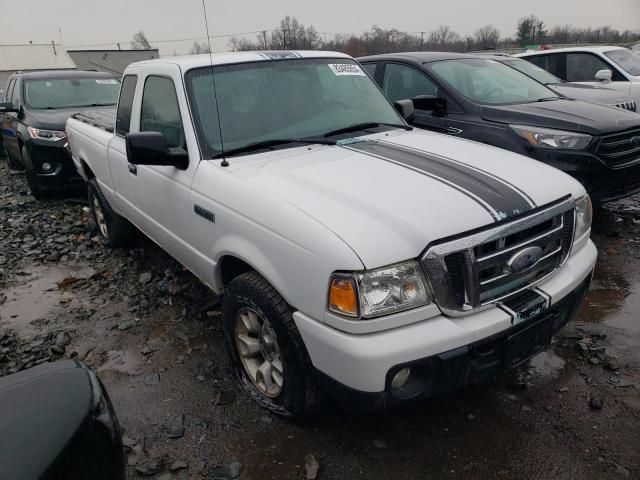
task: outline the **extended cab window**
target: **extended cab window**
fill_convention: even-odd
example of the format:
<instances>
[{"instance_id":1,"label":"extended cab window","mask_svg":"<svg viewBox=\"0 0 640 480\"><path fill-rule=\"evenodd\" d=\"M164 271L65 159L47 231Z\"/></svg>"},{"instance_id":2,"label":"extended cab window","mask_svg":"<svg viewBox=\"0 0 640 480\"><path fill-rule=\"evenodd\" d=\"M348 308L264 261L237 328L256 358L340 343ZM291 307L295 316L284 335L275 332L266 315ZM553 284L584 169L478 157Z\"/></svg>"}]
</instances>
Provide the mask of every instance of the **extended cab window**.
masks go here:
<instances>
[{"instance_id":1,"label":"extended cab window","mask_svg":"<svg viewBox=\"0 0 640 480\"><path fill-rule=\"evenodd\" d=\"M424 74L415 68L398 64L390 63L386 65L383 82L383 89L392 103L404 99L411 99L419 95L438 95L437 86Z\"/></svg>"},{"instance_id":2,"label":"extended cab window","mask_svg":"<svg viewBox=\"0 0 640 480\"><path fill-rule=\"evenodd\" d=\"M595 76L598 71L603 70L611 70L613 74L617 73L610 66L597 56L587 53L567 53L567 80L571 82L590 82L595 81Z\"/></svg>"},{"instance_id":3,"label":"extended cab window","mask_svg":"<svg viewBox=\"0 0 640 480\"><path fill-rule=\"evenodd\" d=\"M116 133L121 136L123 136L129 133L130 128L132 108L136 85L137 83L137 75L127 75L123 78L116 119Z\"/></svg>"},{"instance_id":4,"label":"extended cab window","mask_svg":"<svg viewBox=\"0 0 640 480\"><path fill-rule=\"evenodd\" d=\"M152 131L159 132L163 134L170 148L181 147L184 142L183 128L176 91L172 80L166 77L152 76L148 76L145 83L142 100L140 123L140 131Z\"/></svg>"},{"instance_id":5,"label":"extended cab window","mask_svg":"<svg viewBox=\"0 0 640 480\"><path fill-rule=\"evenodd\" d=\"M375 77L375 76L377 65L376 63L369 63L367 64L363 64L362 66L367 73L373 78Z\"/></svg>"}]
</instances>

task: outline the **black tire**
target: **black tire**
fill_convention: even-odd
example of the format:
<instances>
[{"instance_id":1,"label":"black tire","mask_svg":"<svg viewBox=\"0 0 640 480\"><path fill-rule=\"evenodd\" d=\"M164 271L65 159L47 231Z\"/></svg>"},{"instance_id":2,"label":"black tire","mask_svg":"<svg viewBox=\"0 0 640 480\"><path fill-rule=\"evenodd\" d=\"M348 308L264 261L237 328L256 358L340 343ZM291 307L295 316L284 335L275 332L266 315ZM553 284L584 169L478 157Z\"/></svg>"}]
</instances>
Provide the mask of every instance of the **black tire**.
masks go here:
<instances>
[{"instance_id":1,"label":"black tire","mask_svg":"<svg viewBox=\"0 0 640 480\"><path fill-rule=\"evenodd\" d=\"M235 373L244 391L261 406L280 416L298 420L309 418L319 411L321 403L321 396L316 383L314 370L306 348L292 317L291 308L274 288L258 272L246 272L231 281L225 291L223 299L223 326L225 345L230 356ZM269 322L276 336L283 367L283 382L281 392L275 397L267 396L254 384L243 365L236 340L236 319L240 311L247 308L253 310Z\"/></svg>"},{"instance_id":2,"label":"black tire","mask_svg":"<svg viewBox=\"0 0 640 480\"><path fill-rule=\"evenodd\" d=\"M24 165L25 175L28 184L32 195L38 199L43 199L48 197L47 193L38 185L37 180L28 150L23 144L21 151L22 160Z\"/></svg>"},{"instance_id":3,"label":"black tire","mask_svg":"<svg viewBox=\"0 0 640 480\"><path fill-rule=\"evenodd\" d=\"M90 179L87 184L88 199L94 221L96 224L99 237L102 243L106 246L114 248L119 247L123 247L129 244L134 233L134 228L126 219L115 213L102 193L96 179ZM104 223L102 223L101 218L103 219Z\"/></svg>"}]
</instances>

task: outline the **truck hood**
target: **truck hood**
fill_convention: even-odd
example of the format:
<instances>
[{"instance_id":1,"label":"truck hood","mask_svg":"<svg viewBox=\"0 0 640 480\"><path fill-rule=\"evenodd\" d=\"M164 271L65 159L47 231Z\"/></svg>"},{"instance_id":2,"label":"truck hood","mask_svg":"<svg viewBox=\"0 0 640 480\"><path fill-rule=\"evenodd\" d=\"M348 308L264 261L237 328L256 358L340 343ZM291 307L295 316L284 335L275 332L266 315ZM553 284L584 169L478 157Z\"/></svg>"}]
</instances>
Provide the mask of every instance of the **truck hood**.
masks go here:
<instances>
[{"instance_id":1,"label":"truck hood","mask_svg":"<svg viewBox=\"0 0 640 480\"><path fill-rule=\"evenodd\" d=\"M228 170L289 203L319 222L345 241L361 259L366 268L374 268L417 257L431 242L511 218L569 195L577 197L584 194L584 188L570 177L543 164L513 153L474 142L423 131L406 132L397 131L360 137L356 141L338 146L302 147L232 158Z\"/></svg>"},{"instance_id":2,"label":"truck hood","mask_svg":"<svg viewBox=\"0 0 640 480\"><path fill-rule=\"evenodd\" d=\"M514 105L492 106L486 106L482 108L481 115L485 120L507 124L514 124L543 127L599 135L606 134L640 126L640 115L617 108L575 100L562 99L548 101Z\"/></svg>"},{"instance_id":3,"label":"truck hood","mask_svg":"<svg viewBox=\"0 0 640 480\"><path fill-rule=\"evenodd\" d=\"M82 111L101 112L99 111L114 112L114 106L102 106L100 107L84 107L68 109L34 110L26 110L25 112L27 123L31 127L51 130L64 131L66 127L66 121L73 115Z\"/></svg>"},{"instance_id":4,"label":"truck hood","mask_svg":"<svg viewBox=\"0 0 640 480\"><path fill-rule=\"evenodd\" d=\"M569 98L608 105L615 105L634 101L631 97L615 90L611 89L588 85L573 83L563 83L561 84L548 85L549 88L560 94Z\"/></svg>"}]
</instances>

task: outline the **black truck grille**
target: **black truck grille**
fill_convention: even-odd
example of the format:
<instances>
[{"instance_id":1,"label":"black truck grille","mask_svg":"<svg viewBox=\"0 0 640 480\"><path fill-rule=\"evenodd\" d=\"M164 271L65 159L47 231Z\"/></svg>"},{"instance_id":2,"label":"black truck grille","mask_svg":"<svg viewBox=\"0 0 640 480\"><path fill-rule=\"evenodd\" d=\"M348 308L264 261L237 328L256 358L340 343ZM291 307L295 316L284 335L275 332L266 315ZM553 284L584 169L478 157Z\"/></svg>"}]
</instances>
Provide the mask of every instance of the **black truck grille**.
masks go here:
<instances>
[{"instance_id":1,"label":"black truck grille","mask_svg":"<svg viewBox=\"0 0 640 480\"><path fill-rule=\"evenodd\" d=\"M640 161L640 129L628 131L604 136L603 137L598 147L597 154L607 165L613 168L620 168L631 165Z\"/></svg>"},{"instance_id":2,"label":"black truck grille","mask_svg":"<svg viewBox=\"0 0 640 480\"><path fill-rule=\"evenodd\" d=\"M436 300L445 313L461 315L502 301L535 285L554 273L567 259L572 245L574 226L574 208L569 200L544 208L529 217L460 239L438 245L429 249L423 258L423 264L429 275ZM520 252L532 248L540 255L534 266L520 270L509 268L509 262Z\"/></svg>"}]
</instances>

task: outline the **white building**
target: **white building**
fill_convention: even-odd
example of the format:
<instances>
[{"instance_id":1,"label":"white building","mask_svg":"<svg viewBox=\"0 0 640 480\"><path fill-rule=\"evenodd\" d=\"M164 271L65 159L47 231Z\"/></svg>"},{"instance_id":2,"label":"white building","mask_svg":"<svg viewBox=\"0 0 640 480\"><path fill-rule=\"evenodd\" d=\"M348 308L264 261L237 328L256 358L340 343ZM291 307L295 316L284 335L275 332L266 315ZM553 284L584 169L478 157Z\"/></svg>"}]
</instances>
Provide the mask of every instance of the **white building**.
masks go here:
<instances>
[{"instance_id":1,"label":"white building","mask_svg":"<svg viewBox=\"0 0 640 480\"><path fill-rule=\"evenodd\" d=\"M76 65L72 59L60 44L50 44L0 45L0 89L3 89L9 76L18 71L65 70L71 70L76 69Z\"/></svg>"}]
</instances>

